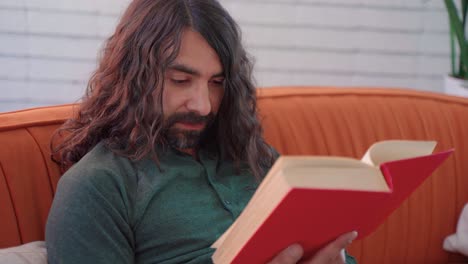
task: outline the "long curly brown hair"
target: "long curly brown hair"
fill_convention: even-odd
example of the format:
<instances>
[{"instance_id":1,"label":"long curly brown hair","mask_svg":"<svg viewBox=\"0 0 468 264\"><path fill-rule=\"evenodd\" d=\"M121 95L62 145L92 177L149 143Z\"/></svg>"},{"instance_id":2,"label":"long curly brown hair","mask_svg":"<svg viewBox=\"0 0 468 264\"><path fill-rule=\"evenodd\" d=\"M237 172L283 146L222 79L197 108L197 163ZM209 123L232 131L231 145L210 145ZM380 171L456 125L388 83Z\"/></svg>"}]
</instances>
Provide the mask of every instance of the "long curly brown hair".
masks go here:
<instances>
[{"instance_id":1,"label":"long curly brown hair","mask_svg":"<svg viewBox=\"0 0 468 264\"><path fill-rule=\"evenodd\" d=\"M221 61L225 76L225 93L211 133L221 159L234 162L238 168L246 163L257 178L261 177L265 171L274 161L274 151L264 142L261 126L257 116L256 95L252 77L252 63L242 45L239 27L225 9L215 0L134 0L123 15L114 33L107 41L98 67L88 83L87 91L75 117L69 120L57 131L51 144L53 159L65 170L77 162L101 140L113 152L133 160L139 160L149 155L158 163L157 146L163 145L162 132L163 125L162 90L164 86L164 72L178 54L182 32L188 28L200 33L217 53Z\"/></svg>"}]
</instances>

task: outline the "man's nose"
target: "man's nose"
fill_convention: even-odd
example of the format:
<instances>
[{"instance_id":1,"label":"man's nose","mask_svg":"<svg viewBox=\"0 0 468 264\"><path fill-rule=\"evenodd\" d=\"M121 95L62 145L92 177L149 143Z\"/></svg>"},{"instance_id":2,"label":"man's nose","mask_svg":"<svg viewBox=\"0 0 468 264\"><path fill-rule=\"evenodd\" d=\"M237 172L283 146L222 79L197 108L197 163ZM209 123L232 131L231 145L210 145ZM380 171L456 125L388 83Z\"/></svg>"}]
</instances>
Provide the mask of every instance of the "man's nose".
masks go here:
<instances>
[{"instance_id":1,"label":"man's nose","mask_svg":"<svg viewBox=\"0 0 468 264\"><path fill-rule=\"evenodd\" d=\"M209 89L208 84L201 84L196 87L195 88L187 105L188 110L191 111L196 112L199 116L204 116L208 115L211 111L211 106Z\"/></svg>"}]
</instances>

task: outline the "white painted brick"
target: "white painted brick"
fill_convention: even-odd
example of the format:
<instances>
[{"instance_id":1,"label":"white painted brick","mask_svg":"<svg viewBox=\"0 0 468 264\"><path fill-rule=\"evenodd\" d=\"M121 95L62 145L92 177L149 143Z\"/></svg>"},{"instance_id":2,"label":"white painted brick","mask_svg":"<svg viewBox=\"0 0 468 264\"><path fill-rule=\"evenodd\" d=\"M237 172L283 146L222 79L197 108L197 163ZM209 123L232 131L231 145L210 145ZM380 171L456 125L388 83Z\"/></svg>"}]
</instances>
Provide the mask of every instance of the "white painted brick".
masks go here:
<instances>
[{"instance_id":1,"label":"white painted brick","mask_svg":"<svg viewBox=\"0 0 468 264\"><path fill-rule=\"evenodd\" d=\"M26 96L26 92L27 84L24 82L19 82L3 80L0 80L0 102L9 100L8 101L21 99L25 97Z\"/></svg>"},{"instance_id":2,"label":"white painted brick","mask_svg":"<svg viewBox=\"0 0 468 264\"><path fill-rule=\"evenodd\" d=\"M256 66L260 68L288 69L301 70L351 71L377 73L400 74L413 74L417 73L426 74L439 74L440 70L445 68L448 62L447 58L417 56L413 56L366 54L359 53L357 54L342 54L323 52L288 51L256 49L252 49L251 53L256 59Z\"/></svg>"},{"instance_id":3,"label":"white painted brick","mask_svg":"<svg viewBox=\"0 0 468 264\"><path fill-rule=\"evenodd\" d=\"M75 58L84 59L95 60L99 50L101 49L103 42L102 40L94 39L84 39L64 38L60 38L37 36L30 36L29 39L30 50L29 54L33 56L49 56L54 57Z\"/></svg>"},{"instance_id":4,"label":"white painted brick","mask_svg":"<svg viewBox=\"0 0 468 264\"><path fill-rule=\"evenodd\" d=\"M120 17L114 16L99 16L98 19L98 32L99 36L107 38L111 36L115 31L115 29L119 21Z\"/></svg>"},{"instance_id":5,"label":"white painted brick","mask_svg":"<svg viewBox=\"0 0 468 264\"><path fill-rule=\"evenodd\" d=\"M29 74L31 78L44 79L62 80L73 81L78 81L82 82L88 80L91 74L95 70L96 66L95 63L81 62L58 61L48 60L42 60L30 59L30 70Z\"/></svg>"},{"instance_id":6,"label":"white painted brick","mask_svg":"<svg viewBox=\"0 0 468 264\"><path fill-rule=\"evenodd\" d=\"M421 42L420 47L421 52L432 53L443 53L447 54L448 57L450 53L450 44L448 32L446 35L436 34L428 34L426 33L421 35L420 42Z\"/></svg>"},{"instance_id":7,"label":"white painted brick","mask_svg":"<svg viewBox=\"0 0 468 264\"><path fill-rule=\"evenodd\" d=\"M424 26L425 31L435 30L444 32L448 32L449 31L448 20L448 16L447 12L441 12L429 10L422 13L422 18Z\"/></svg>"},{"instance_id":8,"label":"white painted brick","mask_svg":"<svg viewBox=\"0 0 468 264\"><path fill-rule=\"evenodd\" d=\"M449 49L447 40L439 34L423 34L419 33L409 34L386 32L345 31L339 31L323 29L291 28L284 28L249 26L245 26L243 29L245 43L250 46L256 46L261 45L265 46L286 47L300 47L305 48L309 47L320 48L329 48L343 50L360 50L364 51L369 50L376 50L400 52L411 52L416 53L421 52L444 53L448 54Z\"/></svg>"},{"instance_id":9,"label":"white painted brick","mask_svg":"<svg viewBox=\"0 0 468 264\"><path fill-rule=\"evenodd\" d=\"M0 4L0 9L2 9L4 7L24 8L26 5L26 0L2 0Z\"/></svg>"},{"instance_id":10,"label":"white painted brick","mask_svg":"<svg viewBox=\"0 0 468 264\"><path fill-rule=\"evenodd\" d=\"M300 6L280 4L261 3L255 2L251 3L241 2L228 2L225 6L231 12L233 17L242 23L269 23L292 24L310 24L328 26L337 26L346 28L365 27L370 27L405 30L422 30L422 15L420 12L408 10L387 10L365 9L355 9L343 8L332 6Z\"/></svg>"},{"instance_id":11,"label":"white painted brick","mask_svg":"<svg viewBox=\"0 0 468 264\"><path fill-rule=\"evenodd\" d=\"M298 4L307 5L305 4L314 5L324 5L347 6L356 7L363 6L363 7L367 6L379 8L424 8L422 7L438 8L443 7L443 3L437 3L442 1L411 0L412 1L404 0L383 1L381 0L301 0L297 1L291 0L276 0L276 2L288 3L292 5ZM221 0L220 2L224 4L232 2L248 2L248 0ZM256 2L262 2L267 3L271 0L256 0Z\"/></svg>"},{"instance_id":12,"label":"white painted brick","mask_svg":"<svg viewBox=\"0 0 468 264\"><path fill-rule=\"evenodd\" d=\"M407 34L387 32L361 32L363 31L354 33L353 36L358 39L355 42L357 48L363 51L368 49L372 50L376 50L398 52L410 52L415 53L419 52L420 47L420 40L421 34Z\"/></svg>"},{"instance_id":13,"label":"white painted brick","mask_svg":"<svg viewBox=\"0 0 468 264\"><path fill-rule=\"evenodd\" d=\"M61 1L53 0L3 0L0 4L0 8L3 7L28 8L35 9L42 9L57 10L57 12L64 11L84 12L93 13L114 14L118 15L127 7L131 0L82 0L78 1L74 0L59 0Z\"/></svg>"},{"instance_id":14,"label":"white painted brick","mask_svg":"<svg viewBox=\"0 0 468 264\"><path fill-rule=\"evenodd\" d=\"M296 9L292 6L281 5L275 4L251 3L239 2L230 2L225 4L225 8L230 12L233 17L241 22L273 23L295 23L297 19L296 18Z\"/></svg>"},{"instance_id":15,"label":"white painted brick","mask_svg":"<svg viewBox=\"0 0 468 264\"><path fill-rule=\"evenodd\" d=\"M356 60L356 69L357 71L390 73L399 74L430 74L428 75L440 74L443 69L448 69L448 58L420 56L416 57L400 56L372 55L364 54L359 54Z\"/></svg>"},{"instance_id":16,"label":"white painted brick","mask_svg":"<svg viewBox=\"0 0 468 264\"><path fill-rule=\"evenodd\" d=\"M296 15L294 19L296 23L301 24L311 24L333 26L341 26L348 27L357 26L356 22L362 10L350 10L345 8L327 7L319 6L315 7L305 6L297 6L293 8L296 10ZM276 7L280 10L286 7L278 6ZM289 17L289 19L285 19L286 22L293 17Z\"/></svg>"},{"instance_id":17,"label":"white painted brick","mask_svg":"<svg viewBox=\"0 0 468 264\"><path fill-rule=\"evenodd\" d=\"M28 88L29 94L33 95L27 98L35 99L39 101L44 101L51 100L58 103L72 103L76 102L81 99L84 94L86 87L86 83L74 84L50 83L46 83L42 82L40 83L36 83L28 82Z\"/></svg>"},{"instance_id":18,"label":"white painted brick","mask_svg":"<svg viewBox=\"0 0 468 264\"><path fill-rule=\"evenodd\" d=\"M98 28L96 27L98 19L98 16L94 15L73 14L67 13L54 13L48 12L28 11L28 27L30 32L41 33L53 33L73 35L98 36Z\"/></svg>"},{"instance_id":19,"label":"white painted brick","mask_svg":"<svg viewBox=\"0 0 468 264\"><path fill-rule=\"evenodd\" d=\"M40 107L45 106L51 105L54 103L40 102L42 103L25 101L20 101L4 102L0 101L0 113L3 112L11 112L24 109Z\"/></svg>"},{"instance_id":20,"label":"white painted brick","mask_svg":"<svg viewBox=\"0 0 468 264\"><path fill-rule=\"evenodd\" d=\"M95 2L95 4L100 12L106 14L114 14L119 15L123 13L123 12L127 7L131 1L129 0L100 0ZM72 0L70 1L74 1L76 0ZM89 0L92 1L94 0Z\"/></svg>"},{"instance_id":21,"label":"white painted brick","mask_svg":"<svg viewBox=\"0 0 468 264\"><path fill-rule=\"evenodd\" d=\"M442 77L436 80L432 79L410 78L412 79L404 78L393 78L380 77L360 76L358 75L353 78L352 83L353 86L383 87L400 88L407 88L419 90L424 90L442 93Z\"/></svg>"},{"instance_id":22,"label":"white painted brick","mask_svg":"<svg viewBox=\"0 0 468 264\"><path fill-rule=\"evenodd\" d=\"M289 69L302 70L349 71L386 73L393 74L412 74L418 71L418 63L419 57L369 54L342 54L323 52L286 51L274 50L253 49L252 53L256 60L256 66L260 68ZM419 73L430 74L435 74L444 66L440 64L447 60L434 57L424 57L425 64L421 66Z\"/></svg>"},{"instance_id":23,"label":"white painted brick","mask_svg":"<svg viewBox=\"0 0 468 264\"><path fill-rule=\"evenodd\" d=\"M424 2L424 6L428 7L429 8L436 8L445 9L444 1L434 0L428 0L430 1L424 0L419 0L423 2Z\"/></svg>"},{"instance_id":24,"label":"white painted brick","mask_svg":"<svg viewBox=\"0 0 468 264\"><path fill-rule=\"evenodd\" d=\"M19 101L42 102L71 103L75 102L81 98L84 93L86 84L59 83L49 82L19 81L0 80L0 87L2 87L2 92L0 97L0 101Z\"/></svg>"},{"instance_id":25,"label":"white painted brick","mask_svg":"<svg viewBox=\"0 0 468 264\"><path fill-rule=\"evenodd\" d=\"M64 58L73 58L95 60L98 52L101 48L102 40L88 39L58 38L45 36L17 35L2 35L0 43L0 54L30 56L42 56Z\"/></svg>"},{"instance_id":26,"label":"white painted brick","mask_svg":"<svg viewBox=\"0 0 468 264\"><path fill-rule=\"evenodd\" d=\"M51 9L80 11L95 12L97 11L96 4L96 0L82 0L78 1L74 0L62 0L58 1L54 0L24 0L27 2L27 6L31 8Z\"/></svg>"},{"instance_id":27,"label":"white painted brick","mask_svg":"<svg viewBox=\"0 0 468 264\"><path fill-rule=\"evenodd\" d=\"M412 30L419 30L423 28L422 20L422 16L420 12L414 11L390 10L376 10L364 9L359 12L355 12L360 14L354 18L358 21L359 26L366 27L373 27L389 29Z\"/></svg>"},{"instance_id":28,"label":"white painted brick","mask_svg":"<svg viewBox=\"0 0 468 264\"><path fill-rule=\"evenodd\" d=\"M264 71L256 71L255 75L259 86L263 87L276 86L304 85L307 86L338 86L375 87L384 87L407 88L421 90L426 90L436 92L442 92L442 77L438 79L406 78L402 78L379 76L372 76L352 75L354 76L335 74L337 75L327 75L312 73L280 73Z\"/></svg>"},{"instance_id":29,"label":"white painted brick","mask_svg":"<svg viewBox=\"0 0 468 264\"><path fill-rule=\"evenodd\" d=\"M439 93L444 93L444 84L443 76L441 76L441 77L435 80L431 79L418 78L416 82L416 87L418 90L422 90L434 92Z\"/></svg>"},{"instance_id":30,"label":"white painted brick","mask_svg":"<svg viewBox=\"0 0 468 264\"><path fill-rule=\"evenodd\" d=\"M422 0L394 0L390 1L374 0L359 0L360 3L374 6L387 7L418 8L429 7L436 8L441 6L436 4L438 3L432 3L435 2L443 2L439 0L428 0L430 1ZM347 0L341 0L342 3L346 1Z\"/></svg>"},{"instance_id":31,"label":"white painted brick","mask_svg":"<svg viewBox=\"0 0 468 264\"><path fill-rule=\"evenodd\" d=\"M417 58L413 57L405 56L389 56L377 55L361 54L356 55L356 64L354 70L361 72L375 72L379 73L402 74L413 74L416 70L417 62Z\"/></svg>"},{"instance_id":32,"label":"white painted brick","mask_svg":"<svg viewBox=\"0 0 468 264\"><path fill-rule=\"evenodd\" d=\"M26 78L28 74L29 65L28 61L24 59L10 58L0 57L0 79L11 78Z\"/></svg>"},{"instance_id":33,"label":"white painted brick","mask_svg":"<svg viewBox=\"0 0 468 264\"><path fill-rule=\"evenodd\" d=\"M448 73L451 69L451 65L449 56L445 57L421 57L419 58L417 72L420 73L424 74L428 73L433 74L440 74L442 75Z\"/></svg>"},{"instance_id":34,"label":"white painted brick","mask_svg":"<svg viewBox=\"0 0 468 264\"><path fill-rule=\"evenodd\" d=\"M316 29L298 28L290 27L292 28L268 27L244 26L244 41L249 45L258 45L282 47L300 47L304 48L311 47L317 47L343 49L349 49L357 47L357 36L356 32L348 32L344 31L340 32L329 30Z\"/></svg>"},{"instance_id":35,"label":"white painted brick","mask_svg":"<svg viewBox=\"0 0 468 264\"><path fill-rule=\"evenodd\" d=\"M351 85L356 86L379 87L405 88L411 88L416 89L415 79L402 78L390 77L392 78L381 76L369 76L355 75L352 79Z\"/></svg>"},{"instance_id":36,"label":"white painted brick","mask_svg":"<svg viewBox=\"0 0 468 264\"><path fill-rule=\"evenodd\" d=\"M256 59L256 66L260 68L288 69L301 70L326 70L349 71L354 68L354 55L318 52L283 51L275 50L252 49L251 53Z\"/></svg>"},{"instance_id":37,"label":"white painted brick","mask_svg":"<svg viewBox=\"0 0 468 264\"><path fill-rule=\"evenodd\" d=\"M25 11L20 10L16 10L0 9L0 31L17 32L22 32L26 31L27 25L27 15Z\"/></svg>"},{"instance_id":38,"label":"white painted brick","mask_svg":"<svg viewBox=\"0 0 468 264\"><path fill-rule=\"evenodd\" d=\"M29 54L29 49L28 36L26 35L0 35L0 53L3 55L7 54L20 55L24 55Z\"/></svg>"},{"instance_id":39,"label":"white painted brick","mask_svg":"<svg viewBox=\"0 0 468 264\"><path fill-rule=\"evenodd\" d=\"M259 70L255 72L255 76L257 83L258 87L283 86L311 86L315 85L332 86L348 86L351 82L351 76L347 75L327 75L312 73L301 73L279 72L275 72L263 71Z\"/></svg>"}]
</instances>

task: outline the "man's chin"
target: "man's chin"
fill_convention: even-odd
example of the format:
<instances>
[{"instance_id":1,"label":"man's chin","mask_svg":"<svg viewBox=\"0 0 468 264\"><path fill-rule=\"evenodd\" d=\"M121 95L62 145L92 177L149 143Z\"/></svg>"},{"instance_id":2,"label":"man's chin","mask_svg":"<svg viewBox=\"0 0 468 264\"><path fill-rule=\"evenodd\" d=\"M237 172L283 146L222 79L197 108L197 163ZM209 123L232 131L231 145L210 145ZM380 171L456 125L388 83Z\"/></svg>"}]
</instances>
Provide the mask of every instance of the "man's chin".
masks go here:
<instances>
[{"instance_id":1,"label":"man's chin","mask_svg":"<svg viewBox=\"0 0 468 264\"><path fill-rule=\"evenodd\" d=\"M198 147L200 142L200 132L194 133L194 131L188 131L184 132L180 131L178 133L174 133L167 137L169 145L174 148L177 149L181 150L190 149L194 149Z\"/></svg>"}]
</instances>

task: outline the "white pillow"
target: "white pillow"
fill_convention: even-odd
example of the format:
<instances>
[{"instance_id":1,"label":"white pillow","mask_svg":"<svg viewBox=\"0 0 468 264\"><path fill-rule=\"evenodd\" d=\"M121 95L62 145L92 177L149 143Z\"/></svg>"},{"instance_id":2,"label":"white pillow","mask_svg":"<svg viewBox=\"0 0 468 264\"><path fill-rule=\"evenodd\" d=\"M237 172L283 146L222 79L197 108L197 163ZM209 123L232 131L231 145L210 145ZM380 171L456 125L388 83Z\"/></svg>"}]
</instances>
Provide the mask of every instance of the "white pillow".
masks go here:
<instances>
[{"instance_id":1,"label":"white pillow","mask_svg":"<svg viewBox=\"0 0 468 264\"><path fill-rule=\"evenodd\" d=\"M443 247L447 251L459 253L468 256L468 202L462 210L456 229L456 233L449 236L444 240Z\"/></svg>"},{"instance_id":2,"label":"white pillow","mask_svg":"<svg viewBox=\"0 0 468 264\"><path fill-rule=\"evenodd\" d=\"M2 249L0 249L0 264L47 264L47 255L45 243L44 241L36 241L25 244L19 246Z\"/></svg>"}]
</instances>

